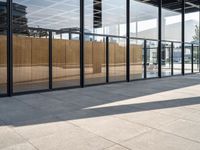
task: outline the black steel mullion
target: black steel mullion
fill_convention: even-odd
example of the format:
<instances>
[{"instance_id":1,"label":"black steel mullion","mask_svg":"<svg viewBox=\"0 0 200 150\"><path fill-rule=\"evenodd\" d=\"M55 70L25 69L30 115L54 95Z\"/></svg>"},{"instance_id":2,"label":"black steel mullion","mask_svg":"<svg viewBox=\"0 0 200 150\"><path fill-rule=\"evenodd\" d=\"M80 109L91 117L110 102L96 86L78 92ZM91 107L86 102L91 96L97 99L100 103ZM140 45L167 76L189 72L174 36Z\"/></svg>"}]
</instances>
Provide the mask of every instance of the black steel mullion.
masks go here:
<instances>
[{"instance_id":1,"label":"black steel mullion","mask_svg":"<svg viewBox=\"0 0 200 150\"><path fill-rule=\"evenodd\" d=\"M53 76L52 73L53 75L52 70L53 72L52 67L52 31L49 31L49 89L52 89L52 80Z\"/></svg>"},{"instance_id":2,"label":"black steel mullion","mask_svg":"<svg viewBox=\"0 0 200 150\"><path fill-rule=\"evenodd\" d=\"M109 38L107 35L106 40L106 83L109 83Z\"/></svg>"},{"instance_id":3,"label":"black steel mullion","mask_svg":"<svg viewBox=\"0 0 200 150\"><path fill-rule=\"evenodd\" d=\"M200 29L199 31L199 37L198 50L197 55L198 53L199 60L198 64L199 70L200 73ZM200 3L199 5L199 28L200 26Z\"/></svg>"},{"instance_id":4,"label":"black steel mullion","mask_svg":"<svg viewBox=\"0 0 200 150\"><path fill-rule=\"evenodd\" d=\"M80 86L83 87L84 87L84 0L80 0Z\"/></svg>"},{"instance_id":5,"label":"black steel mullion","mask_svg":"<svg viewBox=\"0 0 200 150\"><path fill-rule=\"evenodd\" d=\"M148 41L144 40L144 77L146 80L147 76L147 50L146 46L147 42Z\"/></svg>"},{"instance_id":6,"label":"black steel mullion","mask_svg":"<svg viewBox=\"0 0 200 150\"><path fill-rule=\"evenodd\" d=\"M184 59L185 53L185 0L182 0L182 36L181 34L182 38L182 75L185 75L185 57Z\"/></svg>"},{"instance_id":7,"label":"black steel mullion","mask_svg":"<svg viewBox=\"0 0 200 150\"><path fill-rule=\"evenodd\" d=\"M127 17L126 24L126 33L127 31L126 36L127 34L126 43L126 78L127 82L130 82L130 0L126 0L126 13Z\"/></svg>"},{"instance_id":8,"label":"black steel mullion","mask_svg":"<svg viewBox=\"0 0 200 150\"><path fill-rule=\"evenodd\" d=\"M199 43L197 55L199 56L197 56L198 58L198 63L199 73L200 71L200 43Z\"/></svg>"},{"instance_id":9,"label":"black steel mullion","mask_svg":"<svg viewBox=\"0 0 200 150\"><path fill-rule=\"evenodd\" d=\"M7 23L8 27L7 32L7 92L8 96L12 96L13 94L13 42L12 23L13 18L12 11L12 4L13 4L12 0L7 0Z\"/></svg>"},{"instance_id":10,"label":"black steel mullion","mask_svg":"<svg viewBox=\"0 0 200 150\"><path fill-rule=\"evenodd\" d=\"M192 69L193 70L191 70L193 74L194 72L194 61L193 63L194 59L194 45L192 43L191 55L192 53L191 59L191 63L192 67L191 65Z\"/></svg>"},{"instance_id":11,"label":"black steel mullion","mask_svg":"<svg viewBox=\"0 0 200 150\"><path fill-rule=\"evenodd\" d=\"M158 10L159 8L158 14L159 12L158 17L159 15L158 22L158 77L161 78L162 76L162 72L161 74L162 70L162 66L161 57L162 46L161 42L162 38L162 0L159 0L159 6Z\"/></svg>"},{"instance_id":12,"label":"black steel mullion","mask_svg":"<svg viewBox=\"0 0 200 150\"><path fill-rule=\"evenodd\" d=\"M174 55L174 44L175 43L171 42L171 74L173 77L174 73L174 57L173 59Z\"/></svg>"}]
</instances>

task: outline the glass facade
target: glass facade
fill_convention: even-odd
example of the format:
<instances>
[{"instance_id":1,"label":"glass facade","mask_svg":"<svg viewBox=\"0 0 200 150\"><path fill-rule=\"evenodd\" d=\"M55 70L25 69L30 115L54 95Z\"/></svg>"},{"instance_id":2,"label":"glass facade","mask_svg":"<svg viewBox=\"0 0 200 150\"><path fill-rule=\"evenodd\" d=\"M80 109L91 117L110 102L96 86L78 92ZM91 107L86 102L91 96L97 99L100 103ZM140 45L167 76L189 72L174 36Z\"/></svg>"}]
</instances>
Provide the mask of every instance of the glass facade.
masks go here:
<instances>
[{"instance_id":1,"label":"glass facade","mask_svg":"<svg viewBox=\"0 0 200 150\"><path fill-rule=\"evenodd\" d=\"M194 45L193 48L193 72L197 73L198 72L200 71L200 50L198 45Z\"/></svg>"},{"instance_id":2,"label":"glass facade","mask_svg":"<svg viewBox=\"0 0 200 150\"><path fill-rule=\"evenodd\" d=\"M199 9L200 11L200 6L196 5L195 4L195 8L192 8L193 4L190 0L185 0L185 42L193 43L198 44L199 44L199 27L200 23L199 18L200 20L200 14ZM196 4L198 4L197 1Z\"/></svg>"},{"instance_id":3,"label":"glass facade","mask_svg":"<svg viewBox=\"0 0 200 150\"><path fill-rule=\"evenodd\" d=\"M66 0L59 1L51 0L45 0L41 1L35 0L14 0L12 1L0 0L0 95L10 95L18 93L56 89L60 88L79 87L104 83L162 77L176 75L195 73L200 71L199 25L200 9L199 2L190 0L177 0L173 1L163 0L150 0L146 1L140 0Z\"/></svg>"},{"instance_id":4,"label":"glass facade","mask_svg":"<svg viewBox=\"0 0 200 150\"><path fill-rule=\"evenodd\" d=\"M52 36L52 76L53 88L71 87L80 85L80 47L79 34L67 33L58 33L54 32Z\"/></svg>"},{"instance_id":5,"label":"glass facade","mask_svg":"<svg viewBox=\"0 0 200 150\"><path fill-rule=\"evenodd\" d=\"M131 80L142 79L144 78L144 40L140 40L132 39L130 41L130 78Z\"/></svg>"},{"instance_id":6,"label":"glass facade","mask_svg":"<svg viewBox=\"0 0 200 150\"><path fill-rule=\"evenodd\" d=\"M105 37L99 36L93 36L91 41L85 41L84 48L84 58L85 76L85 84L88 85L95 84L106 83L106 41Z\"/></svg>"},{"instance_id":7,"label":"glass facade","mask_svg":"<svg viewBox=\"0 0 200 150\"><path fill-rule=\"evenodd\" d=\"M149 40L147 41L146 50L147 55L146 59L146 63L147 61L146 65L147 71L146 69L147 78L151 78L158 77L158 42L156 41L151 41Z\"/></svg>"},{"instance_id":8,"label":"glass facade","mask_svg":"<svg viewBox=\"0 0 200 150\"><path fill-rule=\"evenodd\" d=\"M49 65L50 59L52 59L52 73L53 87L57 88L60 87L65 87L79 85L80 72L79 70L80 66L79 59L80 52L79 39L79 35L74 35L74 38L72 32L79 31L80 21L80 17L79 0L63 1L58 2L54 1L25 1L13 0L13 29L12 27L13 35L13 92L21 92L35 90L41 90L49 88ZM50 54L49 52L51 49L52 57L53 58L49 58Z\"/></svg>"},{"instance_id":9,"label":"glass facade","mask_svg":"<svg viewBox=\"0 0 200 150\"><path fill-rule=\"evenodd\" d=\"M173 73L174 75L178 75L182 74L182 44L180 43L173 43Z\"/></svg>"},{"instance_id":10,"label":"glass facade","mask_svg":"<svg viewBox=\"0 0 200 150\"><path fill-rule=\"evenodd\" d=\"M162 76L164 77L167 76L171 76L172 74L172 43L170 42L162 42L161 61L162 69L161 67L162 72Z\"/></svg>"},{"instance_id":11,"label":"glass facade","mask_svg":"<svg viewBox=\"0 0 200 150\"><path fill-rule=\"evenodd\" d=\"M158 2L159 1L155 0L151 3L147 3L143 1L135 0L131 0L130 3L130 36L132 37L141 38L154 39L158 39Z\"/></svg>"},{"instance_id":12,"label":"glass facade","mask_svg":"<svg viewBox=\"0 0 200 150\"><path fill-rule=\"evenodd\" d=\"M115 35L122 36L126 36L126 0L85 0L84 3L84 7L85 15L84 13L85 23L85 32L90 33L102 34Z\"/></svg>"},{"instance_id":13,"label":"glass facade","mask_svg":"<svg viewBox=\"0 0 200 150\"><path fill-rule=\"evenodd\" d=\"M0 0L0 21L2 21L1 25L0 26L0 95L8 93L7 92L7 7L6 0Z\"/></svg>"},{"instance_id":14,"label":"glass facade","mask_svg":"<svg viewBox=\"0 0 200 150\"><path fill-rule=\"evenodd\" d=\"M182 35L182 1L180 0L174 0L173 3L169 3L169 1L167 0L162 0L162 15L161 19L162 25L162 40L176 41L181 42L182 38L181 39Z\"/></svg>"},{"instance_id":15,"label":"glass facade","mask_svg":"<svg viewBox=\"0 0 200 150\"><path fill-rule=\"evenodd\" d=\"M109 81L112 82L121 81L125 81L126 79L126 39L124 38L109 38Z\"/></svg>"},{"instance_id":16,"label":"glass facade","mask_svg":"<svg viewBox=\"0 0 200 150\"><path fill-rule=\"evenodd\" d=\"M192 73L192 45L190 44L185 44L184 55L184 63L185 67L184 65L185 72L184 70L185 74Z\"/></svg>"}]
</instances>

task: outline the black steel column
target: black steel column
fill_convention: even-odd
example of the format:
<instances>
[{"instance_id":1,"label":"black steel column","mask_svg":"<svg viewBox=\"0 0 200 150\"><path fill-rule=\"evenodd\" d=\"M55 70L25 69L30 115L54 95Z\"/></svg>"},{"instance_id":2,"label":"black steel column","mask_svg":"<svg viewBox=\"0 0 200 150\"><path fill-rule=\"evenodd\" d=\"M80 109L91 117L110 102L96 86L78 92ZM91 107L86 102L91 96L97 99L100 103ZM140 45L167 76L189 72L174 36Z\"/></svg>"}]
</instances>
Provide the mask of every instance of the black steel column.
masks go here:
<instances>
[{"instance_id":1,"label":"black steel column","mask_svg":"<svg viewBox=\"0 0 200 150\"><path fill-rule=\"evenodd\" d=\"M185 57L184 59L185 53L185 0L182 0L182 75L186 74L185 73Z\"/></svg>"},{"instance_id":2,"label":"black steel column","mask_svg":"<svg viewBox=\"0 0 200 150\"><path fill-rule=\"evenodd\" d=\"M52 89L52 31L49 31L49 89Z\"/></svg>"},{"instance_id":3,"label":"black steel column","mask_svg":"<svg viewBox=\"0 0 200 150\"><path fill-rule=\"evenodd\" d=\"M7 26L8 24L7 33L7 90L8 96L12 96L13 92L13 39L12 34L13 36L12 31L12 17L13 19L12 10L12 0L8 0L7 3Z\"/></svg>"},{"instance_id":4,"label":"black steel column","mask_svg":"<svg viewBox=\"0 0 200 150\"><path fill-rule=\"evenodd\" d=\"M159 15L158 22L158 77L161 78L162 76L162 72L161 74L162 70L161 71L162 67L161 57L162 45L162 40L161 42L162 38L162 0L159 0L159 9L158 14L159 12L158 17Z\"/></svg>"},{"instance_id":5,"label":"black steel column","mask_svg":"<svg viewBox=\"0 0 200 150\"><path fill-rule=\"evenodd\" d=\"M194 45L192 43L191 55L192 53L191 59L191 63L192 67L191 65L192 69L192 73L194 73L194 61L193 63L194 59Z\"/></svg>"},{"instance_id":6,"label":"black steel column","mask_svg":"<svg viewBox=\"0 0 200 150\"><path fill-rule=\"evenodd\" d=\"M106 36L106 83L109 83L109 38L110 37Z\"/></svg>"},{"instance_id":7,"label":"black steel column","mask_svg":"<svg viewBox=\"0 0 200 150\"><path fill-rule=\"evenodd\" d=\"M147 42L148 41L144 40L144 76L145 80L147 77L147 66L146 68L147 64L147 50L146 46Z\"/></svg>"},{"instance_id":8,"label":"black steel column","mask_svg":"<svg viewBox=\"0 0 200 150\"><path fill-rule=\"evenodd\" d=\"M174 44L175 43L171 42L171 74L173 77L174 73L174 67L173 69L174 65L174 58L173 60L174 54Z\"/></svg>"},{"instance_id":9,"label":"black steel column","mask_svg":"<svg viewBox=\"0 0 200 150\"><path fill-rule=\"evenodd\" d=\"M83 87L84 87L84 0L80 0L80 86Z\"/></svg>"},{"instance_id":10,"label":"black steel column","mask_svg":"<svg viewBox=\"0 0 200 150\"><path fill-rule=\"evenodd\" d=\"M127 16L126 20L127 18L126 23L126 33L127 31L126 36L127 36L126 39L126 78L127 82L130 82L130 0L126 0L126 16Z\"/></svg>"},{"instance_id":11,"label":"black steel column","mask_svg":"<svg viewBox=\"0 0 200 150\"><path fill-rule=\"evenodd\" d=\"M199 58L199 64L198 62L199 70L200 73L200 29L199 32L199 37L198 50L197 54ZM200 26L200 2L199 4L199 28Z\"/></svg>"}]
</instances>

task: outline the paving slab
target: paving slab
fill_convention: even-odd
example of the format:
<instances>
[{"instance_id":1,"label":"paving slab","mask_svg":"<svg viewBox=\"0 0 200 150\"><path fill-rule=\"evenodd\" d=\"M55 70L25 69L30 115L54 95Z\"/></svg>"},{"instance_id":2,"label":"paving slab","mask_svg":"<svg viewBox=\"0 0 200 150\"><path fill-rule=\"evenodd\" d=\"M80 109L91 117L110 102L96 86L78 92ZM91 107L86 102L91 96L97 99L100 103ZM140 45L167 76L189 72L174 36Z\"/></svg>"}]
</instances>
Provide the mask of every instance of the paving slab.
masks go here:
<instances>
[{"instance_id":1,"label":"paving slab","mask_svg":"<svg viewBox=\"0 0 200 150\"><path fill-rule=\"evenodd\" d=\"M126 121L121 119L108 116L102 116L104 117L87 118L89 119L74 120L70 121L72 122L78 126L79 126L82 128L87 130L100 136L115 142L120 142L129 139L133 137L141 134L150 130L150 128L137 124Z\"/></svg>"},{"instance_id":2,"label":"paving slab","mask_svg":"<svg viewBox=\"0 0 200 150\"><path fill-rule=\"evenodd\" d=\"M200 149L200 144L177 136L167 133L156 130L152 130L152 131L145 133L144 134L131 139L126 141L120 144L130 149L135 150L195 150Z\"/></svg>"},{"instance_id":3,"label":"paving slab","mask_svg":"<svg viewBox=\"0 0 200 150\"><path fill-rule=\"evenodd\" d=\"M191 121L180 119L178 120L177 120L165 126L161 126L160 129L166 132L168 132L178 136L186 138L200 143L200 123L198 123Z\"/></svg>"},{"instance_id":4,"label":"paving slab","mask_svg":"<svg viewBox=\"0 0 200 150\"><path fill-rule=\"evenodd\" d=\"M200 149L200 95L199 91L200 87L200 74L185 76L180 76L169 78L156 79L121 83L98 86L40 93L10 97L0 98L0 150L64 150L62 149L78 150L82 149L87 150L160 150L196 150Z\"/></svg>"}]
</instances>

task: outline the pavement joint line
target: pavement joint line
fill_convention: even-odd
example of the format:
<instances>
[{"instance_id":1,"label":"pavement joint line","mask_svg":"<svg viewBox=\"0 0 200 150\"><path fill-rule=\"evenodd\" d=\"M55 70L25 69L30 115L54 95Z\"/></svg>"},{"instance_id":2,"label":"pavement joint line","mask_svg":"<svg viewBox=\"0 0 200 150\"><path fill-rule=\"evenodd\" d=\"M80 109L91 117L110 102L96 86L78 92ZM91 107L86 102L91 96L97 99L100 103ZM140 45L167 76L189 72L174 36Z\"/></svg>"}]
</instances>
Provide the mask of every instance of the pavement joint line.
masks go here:
<instances>
[{"instance_id":1,"label":"pavement joint line","mask_svg":"<svg viewBox=\"0 0 200 150\"><path fill-rule=\"evenodd\" d=\"M74 122L69 121L68 123L69 123L77 127L90 133L95 135L96 136L101 138L114 144L115 145L113 145L110 147L117 145L123 146L124 148L124 146L119 143L112 140L108 139L107 138L97 134L93 132L82 127L78 125L73 123ZM126 149L131 150L130 148L126 147L125 146ZM107 147L107 148L111 148L109 147L111 146ZM122 140L122 142L123 142L123 141ZM106 148L105 147L105 149L106 149Z\"/></svg>"},{"instance_id":2,"label":"pavement joint line","mask_svg":"<svg viewBox=\"0 0 200 150\"><path fill-rule=\"evenodd\" d=\"M165 133L170 134L177 137L182 138L186 140L193 141L191 142L199 143L200 145L200 142L189 138L178 135L171 132L168 132L158 128L142 124L142 123L130 121L126 119L122 118L119 118L126 121L127 121L131 123L137 124L145 127L151 128L151 130L145 131L145 132L138 135L127 140L124 141L129 141L130 140L138 137L154 130L158 130L157 131ZM181 119L179 118L175 120L170 122L166 125L163 126L167 126L176 121L180 120L184 120L185 119ZM192 122L191 120L190 122Z\"/></svg>"},{"instance_id":3,"label":"pavement joint line","mask_svg":"<svg viewBox=\"0 0 200 150\"><path fill-rule=\"evenodd\" d=\"M37 150L39 150L36 146L32 144L29 140L22 135L17 132L13 127L9 126L10 129L16 134L22 138L25 142L26 143L26 142L32 146ZM13 145L23 144L24 142L21 142L17 144L12 145L15 146Z\"/></svg>"},{"instance_id":4,"label":"pavement joint line","mask_svg":"<svg viewBox=\"0 0 200 150\"><path fill-rule=\"evenodd\" d=\"M141 123L128 120L120 117L114 116L112 117L116 117L116 118L124 120L129 122L132 123L144 126L145 127L151 128L151 129L155 130L159 130L163 132L177 136L194 142L200 143L200 141L198 141L188 138L184 137L174 134L173 134L170 132L168 132L158 128L146 125ZM175 116L172 117L176 117L176 119L167 123L167 125L161 125L163 126L167 126L174 122L178 121L179 120L185 120L193 123L194 121L193 120L189 120L182 118L178 118ZM164 115L171 116L169 115L160 113L161 112L157 112L159 113L163 115ZM200 124L199 122L195 122L195 124Z\"/></svg>"},{"instance_id":5,"label":"pavement joint line","mask_svg":"<svg viewBox=\"0 0 200 150\"><path fill-rule=\"evenodd\" d=\"M103 149L104 150L108 150L106 149L111 148L117 145L126 149L127 150L133 150L125 146L120 144L120 143L117 144L113 145Z\"/></svg>"},{"instance_id":6,"label":"pavement joint line","mask_svg":"<svg viewBox=\"0 0 200 150\"><path fill-rule=\"evenodd\" d=\"M165 131L161 129L155 129L155 130L165 133L170 134L177 137L190 141L196 143L200 144L200 142L196 140L193 140L193 139L182 136L175 134L174 133Z\"/></svg>"}]
</instances>

